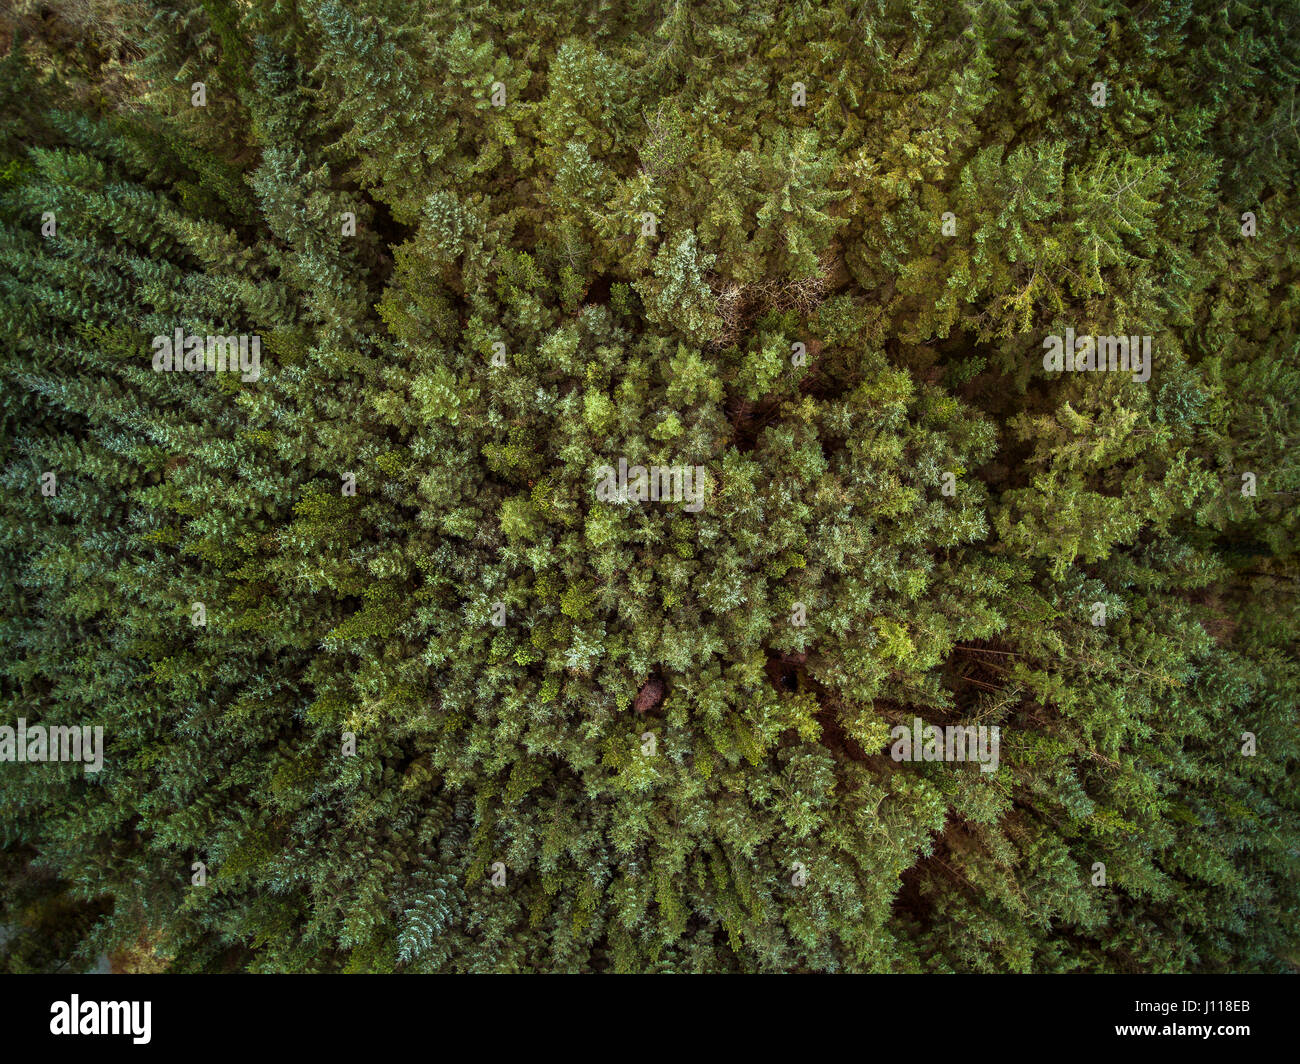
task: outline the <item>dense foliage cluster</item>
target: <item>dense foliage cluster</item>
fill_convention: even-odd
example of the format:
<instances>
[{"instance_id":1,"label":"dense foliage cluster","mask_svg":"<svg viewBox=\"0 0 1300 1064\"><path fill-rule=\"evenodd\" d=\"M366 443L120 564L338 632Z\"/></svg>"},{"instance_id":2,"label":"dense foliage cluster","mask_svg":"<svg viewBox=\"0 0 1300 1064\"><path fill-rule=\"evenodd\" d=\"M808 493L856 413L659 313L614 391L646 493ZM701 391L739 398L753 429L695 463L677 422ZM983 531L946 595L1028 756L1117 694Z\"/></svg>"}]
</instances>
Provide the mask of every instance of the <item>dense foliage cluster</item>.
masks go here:
<instances>
[{"instance_id":1,"label":"dense foliage cluster","mask_svg":"<svg viewBox=\"0 0 1300 1064\"><path fill-rule=\"evenodd\" d=\"M21 0L0 34L0 481L1 723L103 726L105 764L0 764L0 877L10 970L82 965L106 950L126 969L183 971L1279 971L1296 958L1298 625L1300 12L1292 0L896 0L492 3L437 0ZM1000 767L891 758L891 729L914 721L999 727ZM1067 333L1151 336L1152 374L1045 372L1044 338ZM261 374L154 372L153 336L258 335ZM705 505L597 499L597 470L620 461L702 468Z\"/></svg>"}]
</instances>

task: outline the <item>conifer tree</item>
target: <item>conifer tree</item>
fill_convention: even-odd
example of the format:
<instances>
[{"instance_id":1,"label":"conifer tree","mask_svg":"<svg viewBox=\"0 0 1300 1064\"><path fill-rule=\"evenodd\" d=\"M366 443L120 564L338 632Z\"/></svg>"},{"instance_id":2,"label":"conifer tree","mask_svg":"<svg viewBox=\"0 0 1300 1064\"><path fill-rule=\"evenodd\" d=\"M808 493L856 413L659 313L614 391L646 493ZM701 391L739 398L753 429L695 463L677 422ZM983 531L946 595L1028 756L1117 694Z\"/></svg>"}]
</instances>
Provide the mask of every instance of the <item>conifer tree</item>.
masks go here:
<instances>
[{"instance_id":1,"label":"conifer tree","mask_svg":"<svg viewBox=\"0 0 1300 1064\"><path fill-rule=\"evenodd\" d=\"M17 3L0 64L0 601L0 726L103 728L102 765L10 758L0 776L0 954L11 971L84 967L104 951L133 971L1118 972L1284 971L1296 958L1297 458L1295 10L1272 1L1220 11L1182 3L902 3L470 6L385 0L107 5L91 36L80 6ZM1064 336L1151 343L1150 373L1049 370L1044 349ZM998 730L997 765L899 755L914 725ZM256 374L208 367L225 338L259 340ZM174 371L155 361L180 336Z\"/></svg>"}]
</instances>

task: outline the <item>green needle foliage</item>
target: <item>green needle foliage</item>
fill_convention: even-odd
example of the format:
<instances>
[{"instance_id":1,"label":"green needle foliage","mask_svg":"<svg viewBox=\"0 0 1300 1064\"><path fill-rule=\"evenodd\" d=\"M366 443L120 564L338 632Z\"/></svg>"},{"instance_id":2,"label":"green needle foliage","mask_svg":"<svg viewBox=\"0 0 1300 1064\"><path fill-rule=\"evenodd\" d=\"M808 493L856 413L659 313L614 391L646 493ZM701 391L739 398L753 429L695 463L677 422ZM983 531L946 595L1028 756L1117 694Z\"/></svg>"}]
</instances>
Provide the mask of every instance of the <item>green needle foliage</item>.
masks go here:
<instances>
[{"instance_id":1,"label":"green needle foliage","mask_svg":"<svg viewBox=\"0 0 1300 1064\"><path fill-rule=\"evenodd\" d=\"M1278 971L1297 963L1300 410L1300 10L1289 0L1070 0L493 4L439 0L19 0L0 31L0 725L103 727L103 766L11 759L0 766L0 912L9 971L81 968L106 951L120 968L151 971L1086 972ZM892 731L914 722L1000 729L999 765L895 760ZM1044 338L1067 334L1151 337L1150 373L1045 371ZM175 335L259 337L260 373L155 372L153 342ZM602 466L693 469L702 505L599 496Z\"/></svg>"}]
</instances>

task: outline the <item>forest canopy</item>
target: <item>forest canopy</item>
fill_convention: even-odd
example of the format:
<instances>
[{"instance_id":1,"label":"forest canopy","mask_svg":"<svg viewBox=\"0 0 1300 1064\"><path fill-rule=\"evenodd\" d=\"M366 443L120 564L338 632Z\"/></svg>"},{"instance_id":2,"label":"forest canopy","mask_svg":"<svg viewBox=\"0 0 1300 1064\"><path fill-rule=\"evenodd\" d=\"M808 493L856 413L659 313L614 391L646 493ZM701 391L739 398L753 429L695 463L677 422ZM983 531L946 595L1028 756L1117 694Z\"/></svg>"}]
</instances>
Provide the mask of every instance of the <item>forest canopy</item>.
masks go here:
<instances>
[{"instance_id":1,"label":"forest canopy","mask_svg":"<svg viewBox=\"0 0 1300 1064\"><path fill-rule=\"evenodd\" d=\"M1291 0L896 0L484 3L477 0L15 0L0 29L0 915L6 971L82 970L106 953L117 970L191 972L1148 972L1293 970L1298 963L1298 631L1300 7ZM99 763L51 756L55 728L103 738ZM980 757L952 758L952 734L981 736Z\"/></svg>"}]
</instances>

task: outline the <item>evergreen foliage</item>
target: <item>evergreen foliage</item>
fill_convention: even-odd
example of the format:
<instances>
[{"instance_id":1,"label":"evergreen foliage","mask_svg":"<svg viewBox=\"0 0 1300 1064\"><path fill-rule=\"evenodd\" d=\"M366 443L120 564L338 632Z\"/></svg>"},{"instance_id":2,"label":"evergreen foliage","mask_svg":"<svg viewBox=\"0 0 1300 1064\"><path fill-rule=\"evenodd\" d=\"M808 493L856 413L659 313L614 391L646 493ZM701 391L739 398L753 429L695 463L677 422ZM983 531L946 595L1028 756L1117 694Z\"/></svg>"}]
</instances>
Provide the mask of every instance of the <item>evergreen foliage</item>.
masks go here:
<instances>
[{"instance_id":1,"label":"evergreen foliage","mask_svg":"<svg viewBox=\"0 0 1300 1064\"><path fill-rule=\"evenodd\" d=\"M9 971L83 967L104 951L132 971L1177 972L1294 969L1298 953L1300 269L1300 10L1290 1L1076 0L453 4L429 0L114 0L99 7L20 0L0 36L0 664L1 724L102 726L105 762L0 765L0 912ZM1151 374L1044 372L1042 340L1066 333L1152 336ZM1000 767L893 759L891 729L926 723L1000 728ZM260 336L261 374L154 372L150 339L184 335ZM599 499L600 467L630 464L700 468L703 506Z\"/></svg>"}]
</instances>

